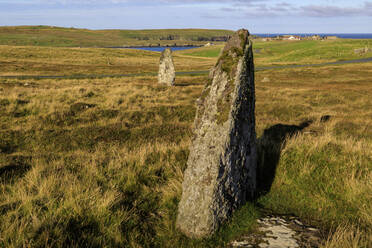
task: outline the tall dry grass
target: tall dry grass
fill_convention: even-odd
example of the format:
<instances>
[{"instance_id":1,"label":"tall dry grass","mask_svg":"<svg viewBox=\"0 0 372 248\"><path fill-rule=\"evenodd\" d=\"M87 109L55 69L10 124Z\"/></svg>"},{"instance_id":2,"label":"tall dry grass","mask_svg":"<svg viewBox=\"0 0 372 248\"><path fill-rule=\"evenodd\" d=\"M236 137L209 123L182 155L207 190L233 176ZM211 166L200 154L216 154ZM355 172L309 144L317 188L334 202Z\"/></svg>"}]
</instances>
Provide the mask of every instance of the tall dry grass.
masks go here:
<instances>
[{"instance_id":1,"label":"tall dry grass","mask_svg":"<svg viewBox=\"0 0 372 248\"><path fill-rule=\"evenodd\" d=\"M258 140L260 147L260 171L265 183L256 204L250 203L235 214L234 218L213 237L203 240L189 240L175 229L175 221L183 174L186 165L195 111L195 101L201 93L206 77L177 77L176 86L170 88L157 85L156 77L117 78L77 80L0 80L0 247L64 247L69 246L102 247L224 247L228 241L240 235L254 231L255 220L260 214L260 206L278 213L290 213L299 216L304 222L318 226L326 234L324 247L337 247L338 243L345 247L368 247L371 233L371 148L372 144L371 121L371 64L362 64L262 72L256 73L256 86L257 104L256 113Z\"/></svg>"},{"instance_id":2,"label":"tall dry grass","mask_svg":"<svg viewBox=\"0 0 372 248\"><path fill-rule=\"evenodd\" d=\"M16 46L8 46L0 45L0 76L7 76L36 75L55 75L59 76L63 75L67 76L76 75L117 75L139 73L157 73L160 55L160 53L148 51L131 49L88 48L66 48L44 47ZM215 58L188 56L174 52L175 67L177 71L193 71L208 70L215 62Z\"/></svg>"}]
</instances>

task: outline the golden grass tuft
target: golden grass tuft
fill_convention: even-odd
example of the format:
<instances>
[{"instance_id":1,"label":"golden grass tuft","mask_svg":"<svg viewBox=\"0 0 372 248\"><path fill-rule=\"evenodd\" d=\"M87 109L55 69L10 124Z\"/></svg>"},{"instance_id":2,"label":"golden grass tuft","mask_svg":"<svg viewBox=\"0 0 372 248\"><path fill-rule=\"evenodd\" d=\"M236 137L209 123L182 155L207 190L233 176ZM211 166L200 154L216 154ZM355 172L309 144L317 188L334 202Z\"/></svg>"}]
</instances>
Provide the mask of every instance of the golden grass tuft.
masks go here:
<instances>
[{"instance_id":1,"label":"golden grass tuft","mask_svg":"<svg viewBox=\"0 0 372 248\"><path fill-rule=\"evenodd\" d=\"M356 227L349 228L351 227L347 225L341 225L343 226L338 226L334 232L330 235L324 245L321 246L321 248L337 248L342 247L349 248L370 247L372 244L372 237L370 233L369 236L368 236Z\"/></svg>"}]
</instances>

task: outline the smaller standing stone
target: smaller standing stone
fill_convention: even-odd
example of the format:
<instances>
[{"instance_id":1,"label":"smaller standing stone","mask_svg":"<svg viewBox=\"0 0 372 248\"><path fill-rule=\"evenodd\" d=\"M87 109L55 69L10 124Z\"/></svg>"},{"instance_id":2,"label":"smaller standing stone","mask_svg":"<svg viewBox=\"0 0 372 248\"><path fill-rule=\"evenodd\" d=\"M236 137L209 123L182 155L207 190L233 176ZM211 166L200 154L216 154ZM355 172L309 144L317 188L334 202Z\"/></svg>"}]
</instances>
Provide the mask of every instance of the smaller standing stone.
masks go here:
<instances>
[{"instance_id":1,"label":"smaller standing stone","mask_svg":"<svg viewBox=\"0 0 372 248\"><path fill-rule=\"evenodd\" d=\"M174 64L172 56L172 52L170 48L166 48L162 53L160 59L159 68L159 72L158 76L159 84L165 84L169 86L173 86L175 81L175 71Z\"/></svg>"}]
</instances>

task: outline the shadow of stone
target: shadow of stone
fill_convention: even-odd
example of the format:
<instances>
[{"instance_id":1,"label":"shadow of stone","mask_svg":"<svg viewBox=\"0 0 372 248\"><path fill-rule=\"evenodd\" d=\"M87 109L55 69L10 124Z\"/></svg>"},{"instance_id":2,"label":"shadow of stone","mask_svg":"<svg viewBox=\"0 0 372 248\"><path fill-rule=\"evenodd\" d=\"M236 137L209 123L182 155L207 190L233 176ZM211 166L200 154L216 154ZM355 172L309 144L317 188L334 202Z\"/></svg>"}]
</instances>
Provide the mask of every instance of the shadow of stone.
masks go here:
<instances>
[{"instance_id":1,"label":"shadow of stone","mask_svg":"<svg viewBox=\"0 0 372 248\"><path fill-rule=\"evenodd\" d=\"M3 182L7 183L23 176L32 168L29 164L29 163L31 159L28 157L19 156L15 156L10 159L11 160L9 164L4 166L0 167L0 180Z\"/></svg>"},{"instance_id":2,"label":"shadow of stone","mask_svg":"<svg viewBox=\"0 0 372 248\"><path fill-rule=\"evenodd\" d=\"M256 197L259 197L268 193L270 189L275 178L276 169L280 159L281 150L283 149L287 137L291 137L299 133L305 128L309 126L313 121L306 121L298 125L289 125L277 124L265 130L262 136L257 140L258 150L258 156L257 179L257 193Z\"/></svg>"}]
</instances>

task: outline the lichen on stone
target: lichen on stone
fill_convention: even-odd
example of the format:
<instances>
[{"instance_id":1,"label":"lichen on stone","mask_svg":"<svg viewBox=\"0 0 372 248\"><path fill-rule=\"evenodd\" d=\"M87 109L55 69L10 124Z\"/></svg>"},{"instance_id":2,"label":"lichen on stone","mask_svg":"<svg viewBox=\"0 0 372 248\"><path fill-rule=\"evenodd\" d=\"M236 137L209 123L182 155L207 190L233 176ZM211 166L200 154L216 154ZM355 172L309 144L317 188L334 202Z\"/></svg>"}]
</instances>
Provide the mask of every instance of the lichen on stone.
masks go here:
<instances>
[{"instance_id":1,"label":"lichen on stone","mask_svg":"<svg viewBox=\"0 0 372 248\"><path fill-rule=\"evenodd\" d=\"M197 99L196 104L197 102L197 110L196 117L194 123L194 127L197 128L198 128L200 122L205 110L205 103L206 99L209 95L210 94L211 86L213 82L213 78L208 78L207 82L206 82L204 90L202 92L201 96Z\"/></svg>"},{"instance_id":2,"label":"lichen on stone","mask_svg":"<svg viewBox=\"0 0 372 248\"><path fill-rule=\"evenodd\" d=\"M227 121L228 119L231 107L231 94L234 88L234 81L230 79L223 93L223 96L218 100L217 105L217 116L216 121L217 119L217 124L220 125Z\"/></svg>"},{"instance_id":3,"label":"lichen on stone","mask_svg":"<svg viewBox=\"0 0 372 248\"><path fill-rule=\"evenodd\" d=\"M213 78L209 78L207 81L207 82L200 98L204 103L205 98L209 95L210 91L210 86L211 86L213 82Z\"/></svg>"}]
</instances>

